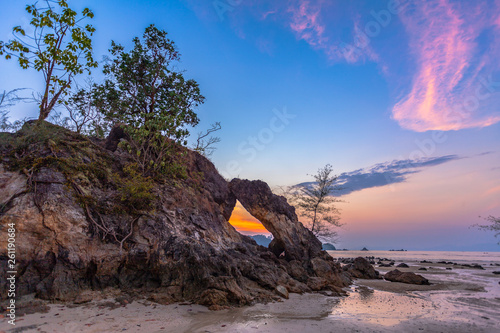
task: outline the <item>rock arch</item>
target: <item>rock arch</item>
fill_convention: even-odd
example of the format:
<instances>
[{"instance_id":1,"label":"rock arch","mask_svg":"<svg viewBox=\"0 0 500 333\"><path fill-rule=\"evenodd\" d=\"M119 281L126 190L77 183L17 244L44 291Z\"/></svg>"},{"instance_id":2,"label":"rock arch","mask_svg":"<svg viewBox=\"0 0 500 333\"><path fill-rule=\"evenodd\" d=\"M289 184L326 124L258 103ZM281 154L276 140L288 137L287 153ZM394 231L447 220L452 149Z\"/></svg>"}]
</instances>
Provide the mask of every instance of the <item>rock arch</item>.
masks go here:
<instances>
[{"instance_id":1,"label":"rock arch","mask_svg":"<svg viewBox=\"0 0 500 333\"><path fill-rule=\"evenodd\" d=\"M274 238L269 247L276 256L280 256L284 251L285 259L289 261L294 260L303 261L318 256L322 248L321 242L306 228L299 222L294 207L288 204L285 198L274 194L265 182L258 180L253 181L238 179L233 179L229 184L230 191L249 213L259 220L269 232L271 232Z\"/></svg>"}]
</instances>

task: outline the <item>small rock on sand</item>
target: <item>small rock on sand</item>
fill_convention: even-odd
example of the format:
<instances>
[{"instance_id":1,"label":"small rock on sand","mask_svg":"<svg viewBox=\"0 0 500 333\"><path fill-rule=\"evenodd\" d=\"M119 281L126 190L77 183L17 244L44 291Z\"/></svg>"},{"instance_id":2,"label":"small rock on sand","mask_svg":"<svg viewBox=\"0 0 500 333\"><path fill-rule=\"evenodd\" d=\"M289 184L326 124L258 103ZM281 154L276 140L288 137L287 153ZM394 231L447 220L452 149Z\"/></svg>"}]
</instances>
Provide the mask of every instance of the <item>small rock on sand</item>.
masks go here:
<instances>
[{"instance_id":1,"label":"small rock on sand","mask_svg":"<svg viewBox=\"0 0 500 333\"><path fill-rule=\"evenodd\" d=\"M283 285L278 285L276 288L276 293L280 296L286 298L284 299L288 299L289 297L289 293L286 287L282 286Z\"/></svg>"},{"instance_id":2,"label":"small rock on sand","mask_svg":"<svg viewBox=\"0 0 500 333\"><path fill-rule=\"evenodd\" d=\"M386 273L384 276L384 279L393 282L398 282L410 284L425 285L430 285L429 281L422 276L411 272L402 272L396 269Z\"/></svg>"}]
</instances>

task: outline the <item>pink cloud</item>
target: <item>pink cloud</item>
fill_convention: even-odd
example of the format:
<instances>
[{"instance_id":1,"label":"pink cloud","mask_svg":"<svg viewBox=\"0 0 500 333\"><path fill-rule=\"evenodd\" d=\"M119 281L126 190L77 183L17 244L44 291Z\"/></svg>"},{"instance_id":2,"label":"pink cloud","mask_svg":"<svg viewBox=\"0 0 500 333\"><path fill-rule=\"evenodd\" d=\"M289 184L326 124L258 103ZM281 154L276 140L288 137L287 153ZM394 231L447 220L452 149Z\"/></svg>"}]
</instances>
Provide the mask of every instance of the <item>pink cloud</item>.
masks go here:
<instances>
[{"instance_id":1,"label":"pink cloud","mask_svg":"<svg viewBox=\"0 0 500 333\"><path fill-rule=\"evenodd\" d=\"M498 102L498 97L485 82L488 75L498 68L497 61L500 51L498 44L500 30L497 24L499 7L494 7L465 4L461 7L446 0L422 2L402 12L400 16L410 38L410 45L417 62L417 70L414 76L411 91L395 105L392 111L393 118L404 128L420 132L431 130L457 130L467 128L488 126L500 121L500 113L495 113L493 105ZM494 38L488 51L481 54L478 38L486 29L492 29Z\"/></svg>"},{"instance_id":2,"label":"pink cloud","mask_svg":"<svg viewBox=\"0 0 500 333\"><path fill-rule=\"evenodd\" d=\"M372 48L370 44L370 38L367 37L359 21L353 22L353 40L350 44L341 42L337 35L331 33L334 27L335 17L332 17L332 4L321 0L297 0L288 5L288 11L291 15L289 26L299 39L301 39L308 43L313 49L324 52L328 59L333 62L344 61L351 63L356 63L369 59L374 61L378 61L378 56ZM330 22L326 25L324 22Z\"/></svg>"},{"instance_id":3,"label":"pink cloud","mask_svg":"<svg viewBox=\"0 0 500 333\"><path fill-rule=\"evenodd\" d=\"M323 47L329 40L324 36L325 26L320 21L319 17L321 9L321 3L311 4L310 1L302 1L296 6L289 7L289 10L292 14L292 19L290 24L290 28L297 33L298 37L304 40L311 45L317 47Z\"/></svg>"}]
</instances>

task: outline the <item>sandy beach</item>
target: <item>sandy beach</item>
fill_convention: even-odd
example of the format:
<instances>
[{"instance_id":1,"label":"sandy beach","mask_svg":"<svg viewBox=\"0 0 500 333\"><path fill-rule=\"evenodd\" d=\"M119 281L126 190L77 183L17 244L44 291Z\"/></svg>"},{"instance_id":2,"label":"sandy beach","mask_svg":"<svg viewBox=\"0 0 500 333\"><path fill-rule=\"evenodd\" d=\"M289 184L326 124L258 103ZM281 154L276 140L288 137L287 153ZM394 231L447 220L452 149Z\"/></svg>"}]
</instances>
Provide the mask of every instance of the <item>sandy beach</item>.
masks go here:
<instances>
[{"instance_id":1,"label":"sandy beach","mask_svg":"<svg viewBox=\"0 0 500 333\"><path fill-rule=\"evenodd\" d=\"M241 332L451 332L497 332L500 325L500 276L492 273L499 270L498 263L484 264L484 270L449 264L407 262L410 267L397 269L421 274L430 280L431 286L412 285L381 280L358 280L349 288L347 297L331 297L321 294L291 294L289 300L219 311L210 311L206 307L184 303L163 305L144 300L134 300L121 296L117 291L109 290L104 293L94 293L92 301L80 305L64 304L49 304L46 312L33 313L20 316L15 327L8 324L6 318L1 318L0 331L11 332ZM394 267L375 267L383 274ZM418 268L428 269L423 271Z\"/></svg>"}]
</instances>

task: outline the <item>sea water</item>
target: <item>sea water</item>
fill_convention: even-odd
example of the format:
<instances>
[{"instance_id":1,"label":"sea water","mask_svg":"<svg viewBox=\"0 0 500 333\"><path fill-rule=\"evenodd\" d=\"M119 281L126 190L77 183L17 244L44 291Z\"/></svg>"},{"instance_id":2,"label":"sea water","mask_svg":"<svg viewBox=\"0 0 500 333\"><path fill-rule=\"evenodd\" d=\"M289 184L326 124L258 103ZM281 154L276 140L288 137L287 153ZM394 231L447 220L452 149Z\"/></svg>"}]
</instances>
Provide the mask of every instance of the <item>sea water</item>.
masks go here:
<instances>
[{"instance_id":1,"label":"sea water","mask_svg":"<svg viewBox=\"0 0 500 333\"><path fill-rule=\"evenodd\" d=\"M419 262L425 260L435 262L440 261L455 262L459 264L467 264L476 263L481 265L500 264L500 252L474 252L452 251L326 251L334 258L343 258L366 257L385 258L400 262Z\"/></svg>"}]
</instances>

